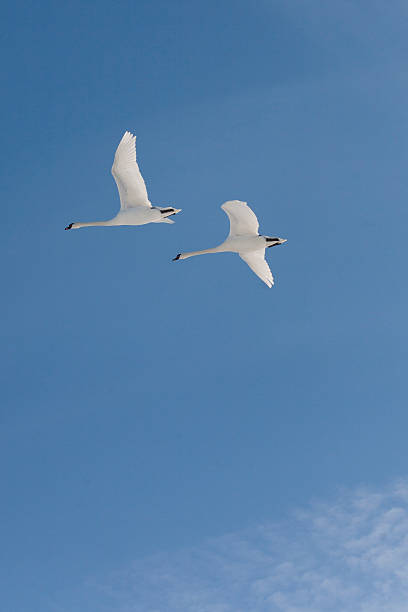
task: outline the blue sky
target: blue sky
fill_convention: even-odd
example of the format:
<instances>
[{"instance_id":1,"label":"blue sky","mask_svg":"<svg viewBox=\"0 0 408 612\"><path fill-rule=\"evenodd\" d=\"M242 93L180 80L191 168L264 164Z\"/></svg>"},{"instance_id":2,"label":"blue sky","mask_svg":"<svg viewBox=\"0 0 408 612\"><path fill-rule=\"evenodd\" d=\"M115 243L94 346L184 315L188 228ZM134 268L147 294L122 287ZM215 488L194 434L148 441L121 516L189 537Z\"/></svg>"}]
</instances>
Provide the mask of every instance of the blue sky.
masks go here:
<instances>
[{"instance_id":1,"label":"blue sky","mask_svg":"<svg viewBox=\"0 0 408 612\"><path fill-rule=\"evenodd\" d=\"M365 484L384 495L390 482L407 474L405 362L406 312L407 133L406 8L403 2L341 2L267 0L260 2L101 2L93 5L19 2L3 5L2 65L8 84L0 99L3 137L2 198L6 212L0 229L3 258L1 459L2 592L7 612L89 612L95 604L84 586L158 554L174 559L180 550L195 550L209 540L269 523L281 525L293 511L315 499L330 500L340 486L352 491ZM138 158L153 203L183 208L174 226L63 231L68 222L109 218L118 208L117 190L110 173L114 150L126 128L137 135ZM287 244L267 254L277 284L269 291L236 256L228 254L171 263L176 252L216 245L228 232L228 220L219 205L228 198L248 201L259 217L261 233L286 237ZM109 601L110 610L132 610L132 604ZM223 603L202 603L204 612L219 612ZM196 604L185 602L181 608L192 612Z\"/></svg>"}]
</instances>

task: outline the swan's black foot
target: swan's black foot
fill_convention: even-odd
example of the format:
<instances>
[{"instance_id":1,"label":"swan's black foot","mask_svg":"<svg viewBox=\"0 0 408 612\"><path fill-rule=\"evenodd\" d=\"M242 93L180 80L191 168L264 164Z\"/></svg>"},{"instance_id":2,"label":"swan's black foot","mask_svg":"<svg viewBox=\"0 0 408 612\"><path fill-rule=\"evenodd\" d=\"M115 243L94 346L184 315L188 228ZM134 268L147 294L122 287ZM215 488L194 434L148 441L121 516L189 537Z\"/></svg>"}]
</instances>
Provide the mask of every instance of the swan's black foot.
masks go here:
<instances>
[{"instance_id":1,"label":"swan's black foot","mask_svg":"<svg viewBox=\"0 0 408 612\"><path fill-rule=\"evenodd\" d=\"M181 253L179 253L174 259L173 257L173 261L175 261L180 259Z\"/></svg>"},{"instance_id":2,"label":"swan's black foot","mask_svg":"<svg viewBox=\"0 0 408 612\"><path fill-rule=\"evenodd\" d=\"M71 223L66 227L63 229L68 230L72 228L73 224L74 223Z\"/></svg>"}]
</instances>

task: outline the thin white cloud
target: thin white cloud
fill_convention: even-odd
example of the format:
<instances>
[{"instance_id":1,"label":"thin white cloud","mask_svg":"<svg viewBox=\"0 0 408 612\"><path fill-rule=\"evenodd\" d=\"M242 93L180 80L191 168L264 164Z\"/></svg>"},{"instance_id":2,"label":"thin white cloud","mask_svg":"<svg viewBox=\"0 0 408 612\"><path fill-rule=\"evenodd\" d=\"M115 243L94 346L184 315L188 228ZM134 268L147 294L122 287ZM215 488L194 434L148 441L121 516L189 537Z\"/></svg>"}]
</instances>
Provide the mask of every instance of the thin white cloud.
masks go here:
<instances>
[{"instance_id":1,"label":"thin white cloud","mask_svg":"<svg viewBox=\"0 0 408 612\"><path fill-rule=\"evenodd\" d=\"M315 504L295 512L287 521L276 524L265 524L237 533L229 534L206 542L202 546L169 554L158 555L137 561L128 569L108 578L103 585L89 585L88 601L98 602L98 610L108 609L112 612L388 612L406 612L408 608L408 482L400 481L381 492L365 489L343 492L332 502ZM80 610L92 609L77 601Z\"/></svg>"}]
</instances>

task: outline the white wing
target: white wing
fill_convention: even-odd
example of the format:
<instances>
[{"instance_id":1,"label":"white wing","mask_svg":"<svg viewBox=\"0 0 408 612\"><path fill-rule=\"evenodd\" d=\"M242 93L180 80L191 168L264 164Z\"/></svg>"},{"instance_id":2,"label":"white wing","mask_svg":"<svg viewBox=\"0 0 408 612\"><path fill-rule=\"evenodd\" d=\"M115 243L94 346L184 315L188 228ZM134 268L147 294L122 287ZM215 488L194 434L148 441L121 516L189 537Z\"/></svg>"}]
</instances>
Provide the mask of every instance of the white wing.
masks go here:
<instances>
[{"instance_id":1,"label":"white wing","mask_svg":"<svg viewBox=\"0 0 408 612\"><path fill-rule=\"evenodd\" d=\"M229 236L250 235L258 235L259 224L255 213L248 207L247 203L236 200L234 201L227 201L220 207L225 211L229 218L230 222L230 232Z\"/></svg>"},{"instance_id":2,"label":"white wing","mask_svg":"<svg viewBox=\"0 0 408 612\"><path fill-rule=\"evenodd\" d=\"M252 251L251 252L239 254L241 258L246 262L251 269L268 287L272 287L274 283L274 279L268 264L265 259L265 248L260 250Z\"/></svg>"},{"instance_id":3,"label":"white wing","mask_svg":"<svg viewBox=\"0 0 408 612\"><path fill-rule=\"evenodd\" d=\"M139 169L136 159L136 137L126 130L118 146L115 154L114 161L111 171L117 185L120 197L121 205L121 209L131 208L137 206L144 206L151 207L148 197L145 183Z\"/></svg>"}]
</instances>

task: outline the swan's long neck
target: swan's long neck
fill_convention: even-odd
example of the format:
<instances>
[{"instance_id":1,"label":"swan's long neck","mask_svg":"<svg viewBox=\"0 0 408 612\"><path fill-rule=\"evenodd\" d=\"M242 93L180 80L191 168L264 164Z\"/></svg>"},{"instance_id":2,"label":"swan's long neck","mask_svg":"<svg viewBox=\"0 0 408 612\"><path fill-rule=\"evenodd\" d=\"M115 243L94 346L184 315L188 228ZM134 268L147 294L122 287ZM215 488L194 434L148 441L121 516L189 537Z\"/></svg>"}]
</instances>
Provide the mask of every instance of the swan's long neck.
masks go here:
<instances>
[{"instance_id":1,"label":"swan's long neck","mask_svg":"<svg viewBox=\"0 0 408 612\"><path fill-rule=\"evenodd\" d=\"M113 225L113 224L112 220L108 220L106 221L85 222L72 223L72 228L76 229L79 228L93 226L109 226Z\"/></svg>"},{"instance_id":2,"label":"swan's long neck","mask_svg":"<svg viewBox=\"0 0 408 612\"><path fill-rule=\"evenodd\" d=\"M181 253L178 258L179 259L185 259L194 256L204 254L214 253L221 252L222 248L219 246L216 247L203 250Z\"/></svg>"}]
</instances>

